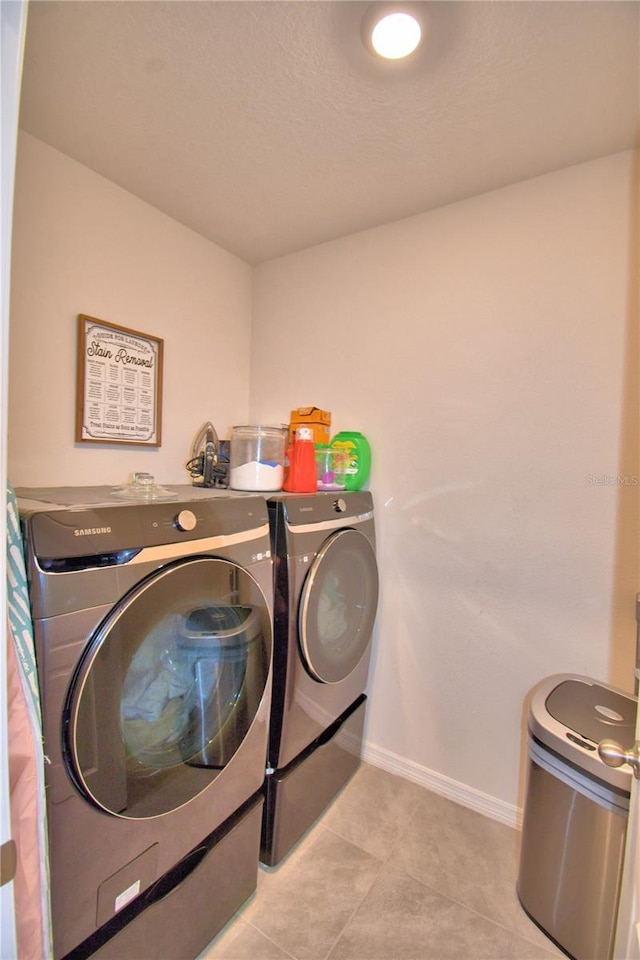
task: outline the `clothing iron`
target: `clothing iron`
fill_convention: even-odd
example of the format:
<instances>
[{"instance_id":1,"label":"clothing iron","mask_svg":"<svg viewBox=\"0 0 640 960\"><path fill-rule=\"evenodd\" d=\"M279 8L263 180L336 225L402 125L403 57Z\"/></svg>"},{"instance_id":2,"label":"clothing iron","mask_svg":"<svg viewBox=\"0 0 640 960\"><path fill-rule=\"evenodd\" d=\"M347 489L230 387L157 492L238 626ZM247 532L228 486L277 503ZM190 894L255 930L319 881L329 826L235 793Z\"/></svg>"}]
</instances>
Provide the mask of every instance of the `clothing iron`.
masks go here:
<instances>
[{"instance_id":1,"label":"clothing iron","mask_svg":"<svg viewBox=\"0 0 640 960\"><path fill-rule=\"evenodd\" d=\"M228 480L228 461L224 463L221 454L221 443L213 426L210 422L206 422L200 430L193 445L192 456L186 466L192 478L192 485L204 487L227 486Z\"/></svg>"}]
</instances>

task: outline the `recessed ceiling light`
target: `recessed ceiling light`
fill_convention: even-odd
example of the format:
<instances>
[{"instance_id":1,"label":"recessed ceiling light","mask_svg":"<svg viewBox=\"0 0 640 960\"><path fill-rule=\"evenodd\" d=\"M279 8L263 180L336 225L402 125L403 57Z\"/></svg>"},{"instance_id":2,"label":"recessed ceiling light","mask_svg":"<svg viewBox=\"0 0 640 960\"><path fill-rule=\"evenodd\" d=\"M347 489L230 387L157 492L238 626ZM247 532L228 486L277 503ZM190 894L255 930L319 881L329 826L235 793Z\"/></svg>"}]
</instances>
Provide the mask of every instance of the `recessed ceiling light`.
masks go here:
<instances>
[{"instance_id":1,"label":"recessed ceiling light","mask_svg":"<svg viewBox=\"0 0 640 960\"><path fill-rule=\"evenodd\" d=\"M412 53L418 46L421 40L421 26L417 19L411 14L401 10L389 12L389 8L373 25L370 41L375 52L382 58L396 60L401 59Z\"/></svg>"}]
</instances>

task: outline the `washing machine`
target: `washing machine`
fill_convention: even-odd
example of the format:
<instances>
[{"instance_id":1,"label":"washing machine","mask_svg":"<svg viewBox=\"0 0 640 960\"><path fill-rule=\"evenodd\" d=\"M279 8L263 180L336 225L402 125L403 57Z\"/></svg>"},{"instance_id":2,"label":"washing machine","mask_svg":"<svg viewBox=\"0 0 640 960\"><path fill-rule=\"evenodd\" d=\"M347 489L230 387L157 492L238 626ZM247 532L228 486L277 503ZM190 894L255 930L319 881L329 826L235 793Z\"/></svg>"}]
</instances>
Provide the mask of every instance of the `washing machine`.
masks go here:
<instances>
[{"instance_id":1,"label":"washing machine","mask_svg":"<svg viewBox=\"0 0 640 960\"><path fill-rule=\"evenodd\" d=\"M373 629L378 599L378 571L376 562L373 501L370 492L347 492L273 496L268 502L274 560L274 676L260 861L271 866L279 863L321 813L358 766L360 760Z\"/></svg>"},{"instance_id":2,"label":"washing machine","mask_svg":"<svg viewBox=\"0 0 640 960\"><path fill-rule=\"evenodd\" d=\"M43 715L54 957L130 960L153 957L193 960L256 888L271 687L273 578L267 507L263 497L235 497L186 488L187 500L168 490L172 499L150 502L113 502L109 488L17 490L24 532Z\"/></svg>"}]
</instances>

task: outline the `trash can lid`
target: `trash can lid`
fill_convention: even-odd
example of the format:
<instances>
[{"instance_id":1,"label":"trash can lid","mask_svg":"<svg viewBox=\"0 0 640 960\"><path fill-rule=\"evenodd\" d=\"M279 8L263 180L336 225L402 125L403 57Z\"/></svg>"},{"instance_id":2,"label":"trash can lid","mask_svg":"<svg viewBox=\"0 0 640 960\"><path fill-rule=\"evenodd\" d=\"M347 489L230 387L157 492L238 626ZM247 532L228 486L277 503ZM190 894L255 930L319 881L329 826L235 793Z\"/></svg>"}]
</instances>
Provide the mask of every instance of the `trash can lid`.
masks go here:
<instances>
[{"instance_id":1,"label":"trash can lid","mask_svg":"<svg viewBox=\"0 0 640 960\"><path fill-rule=\"evenodd\" d=\"M528 725L530 735L542 745L601 781L628 793L630 788L631 768L626 764L618 768L607 767L597 753L598 743L605 739L615 739L626 749L631 749L635 741L635 722L637 699L621 690L584 676L562 674L546 678L534 687L528 698L529 712Z\"/></svg>"},{"instance_id":2,"label":"trash can lid","mask_svg":"<svg viewBox=\"0 0 640 960\"><path fill-rule=\"evenodd\" d=\"M552 717L581 736L597 744L603 739L613 738L619 741L625 749L632 748L635 740L635 728L636 702L627 695L597 683L590 684L572 679L563 681L554 688L546 699L546 709Z\"/></svg>"}]
</instances>

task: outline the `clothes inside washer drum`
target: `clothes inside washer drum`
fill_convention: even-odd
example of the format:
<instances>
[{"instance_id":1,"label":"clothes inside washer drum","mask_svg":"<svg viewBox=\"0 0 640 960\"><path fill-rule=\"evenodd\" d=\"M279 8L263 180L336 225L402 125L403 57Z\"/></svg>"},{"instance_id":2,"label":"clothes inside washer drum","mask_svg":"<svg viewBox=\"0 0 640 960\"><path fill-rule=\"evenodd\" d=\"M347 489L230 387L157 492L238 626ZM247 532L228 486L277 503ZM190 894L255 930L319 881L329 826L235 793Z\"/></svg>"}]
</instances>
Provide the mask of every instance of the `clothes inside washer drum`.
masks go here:
<instances>
[{"instance_id":1,"label":"clothes inside washer drum","mask_svg":"<svg viewBox=\"0 0 640 960\"><path fill-rule=\"evenodd\" d=\"M253 613L252 608L227 606L199 607L185 615L174 613L162 620L149 634L134 656L125 679L121 709L123 736L130 758L155 769L179 764L206 748L206 743L215 739L234 710L244 683L250 645L256 639L247 637L244 626Z\"/></svg>"},{"instance_id":2,"label":"clothes inside washer drum","mask_svg":"<svg viewBox=\"0 0 640 960\"><path fill-rule=\"evenodd\" d=\"M325 640L338 640L346 634L348 626L347 615L348 611L343 592L340 588L338 578L335 573L331 573L326 579L323 585L323 590L318 602L318 628L320 636Z\"/></svg>"}]
</instances>

